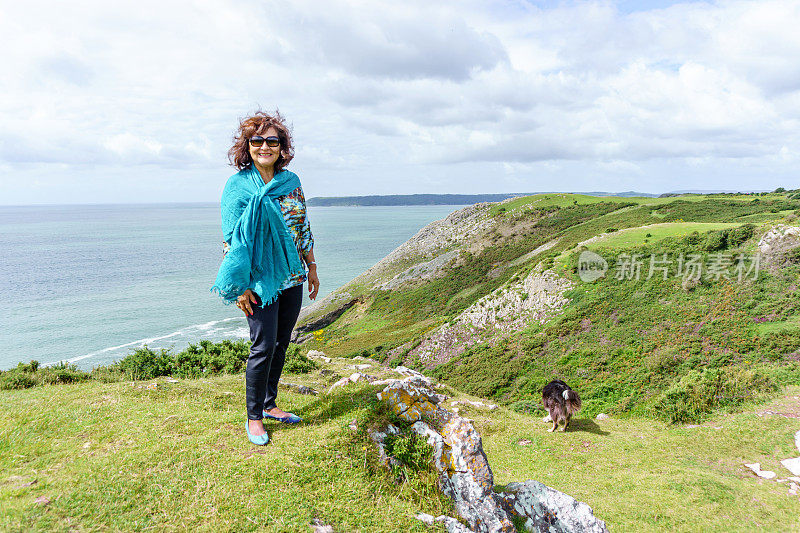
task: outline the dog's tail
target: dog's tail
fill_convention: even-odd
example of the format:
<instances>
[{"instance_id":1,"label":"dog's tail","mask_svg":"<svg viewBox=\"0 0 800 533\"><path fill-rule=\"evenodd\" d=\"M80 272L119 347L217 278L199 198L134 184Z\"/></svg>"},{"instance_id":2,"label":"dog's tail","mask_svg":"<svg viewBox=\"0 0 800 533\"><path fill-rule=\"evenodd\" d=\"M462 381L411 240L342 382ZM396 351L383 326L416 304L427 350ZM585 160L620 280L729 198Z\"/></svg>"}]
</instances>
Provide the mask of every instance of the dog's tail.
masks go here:
<instances>
[{"instance_id":1,"label":"dog's tail","mask_svg":"<svg viewBox=\"0 0 800 533\"><path fill-rule=\"evenodd\" d=\"M578 394L573 390L569 389L570 390L564 390L562 394L565 401L567 414L572 415L576 413L580 410L582 403L580 398Z\"/></svg>"}]
</instances>

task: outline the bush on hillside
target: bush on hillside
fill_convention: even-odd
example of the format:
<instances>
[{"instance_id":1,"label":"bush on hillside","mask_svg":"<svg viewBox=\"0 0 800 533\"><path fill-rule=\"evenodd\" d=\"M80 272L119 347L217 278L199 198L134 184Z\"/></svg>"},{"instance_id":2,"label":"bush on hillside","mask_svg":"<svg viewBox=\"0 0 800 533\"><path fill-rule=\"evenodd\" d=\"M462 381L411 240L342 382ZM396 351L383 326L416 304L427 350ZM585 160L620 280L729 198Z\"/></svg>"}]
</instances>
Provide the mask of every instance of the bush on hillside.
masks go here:
<instances>
[{"instance_id":1,"label":"bush on hillside","mask_svg":"<svg viewBox=\"0 0 800 533\"><path fill-rule=\"evenodd\" d=\"M152 350L145 345L141 348L136 349L133 353L127 356L118 363L118 369L130 379L135 380L147 380L162 376L172 375L175 368L175 362L168 349L162 349L157 352Z\"/></svg>"},{"instance_id":2,"label":"bush on hillside","mask_svg":"<svg viewBox=\"0 0 800 533\"><path fill-rule=\"evenodd\" d=\"M753 236L755 228L754 224L744 224L742 226L720 230L707 232L704 247L705 251L715 251L739 247L745 242Z\"/></svg>"},{"instance_id":3,"label":"bush on hillside","mask_svg":"<svg viewBox=\"0 0 800 533\"><path fill-rule=\"evenodd\" d=\"M23 389L35 386L36 382L30 374L16 371L16 368L8 371L3 371L0 375L0 390L8 390Z\"/></svg>"},{"instance_id":4,"label":"bush on hillside","mask_svg":"<svg viewBox=\"0 0 800 533\"><path fill-rule=\"evenodd\" d=\"M310 359L304 354L300 353L300 346L296 344L290 344L287 350L283 371L289 373L300 373L304 374L316 369L319 367L318 363Z\"/></svg>"},{"instance_id":5,"label":"bush on hillside","mask_svg":"<svg viewBox=\"0 0 800 533\"><path fill-rule=\"evenodd\" d=\"M747 401L756 399L760 396L777 390L777 386L773 380L758 371L745 369L738 367L726 367L691 371L662 393L654 409L655 415L672 423L684 423L700 421L717 408L735 407Z\"/></svg>"},{"instance_id":6,"label":"bush on hillside","mask_svg":"<svg viewBox=\"0 0 800 533\"><path fill-rule=\"evenodd\" d=\"M6 371L0 371L0 390L24 389L43 384L70 383L84 381L90 378L89 374L80 370L73 364L61 362L51 366L41 367L37 361L33 360L29 364L19 363L17 367Z\"/></svg>"}]
</instances>

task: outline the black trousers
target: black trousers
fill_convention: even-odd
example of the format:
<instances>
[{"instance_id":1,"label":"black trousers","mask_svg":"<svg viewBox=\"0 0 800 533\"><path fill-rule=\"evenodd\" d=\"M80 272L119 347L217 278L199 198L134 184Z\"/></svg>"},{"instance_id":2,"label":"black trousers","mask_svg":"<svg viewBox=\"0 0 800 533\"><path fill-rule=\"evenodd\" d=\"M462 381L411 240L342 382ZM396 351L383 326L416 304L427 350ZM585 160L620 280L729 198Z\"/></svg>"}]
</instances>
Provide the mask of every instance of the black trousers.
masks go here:
<instances>
[{"instance_id":1,"label":"black trousers","mask_svg":"<svg viewBox=\"0 0 800 533\"><path fill-rule=\"evenodd\" d=\"M302 284L284 290L272 304L261 307L253 307L253 314L248 317L252 344L250 350L246 372L246 399L248 418L254 420L263 418L262 411L275 408L279 379L284 365L286 351L290 342L290 336L298 317L302 302Z\"/></svg>"}]
</instances>

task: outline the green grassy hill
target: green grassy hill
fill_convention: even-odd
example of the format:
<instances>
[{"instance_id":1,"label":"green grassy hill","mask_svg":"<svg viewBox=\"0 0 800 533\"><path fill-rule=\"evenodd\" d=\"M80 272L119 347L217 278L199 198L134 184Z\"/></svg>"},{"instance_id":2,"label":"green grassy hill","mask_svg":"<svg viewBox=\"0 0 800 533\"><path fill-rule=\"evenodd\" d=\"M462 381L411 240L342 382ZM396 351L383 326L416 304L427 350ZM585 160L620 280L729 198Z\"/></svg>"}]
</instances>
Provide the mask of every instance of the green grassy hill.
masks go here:
<instances>
[{"instance_id":1,"label":"green grassy hill","mask_svg":"<svg viewBox=\"0 0 800 533\"><path fill-rule=\"evenodd\" d=\"M758 195L692 195L664 198L615 198L565 194L550 194L511 199L497 204L479 204L466 216L432 225L378 265L311 309L303 320L309 324L345 304L347 310L330 323L318 322L305 346L344 356L364 354L395 365L401 363L421 369L464 391L492 399L525 413L536 409L540 389L549 379L562 378L583 393L587 413L639 414L669 421L700 421L718 408L732 409L746 400L771 397L785 384L800 384L800 331L797 320L800 315L800 260L796 255L776 257L771 267L761 267L757 278L736 275L736 258L743 254L742 267L750 267L759 240L774 224L797 224L800 202L793 191ZM496 295L520 289L521 280L547 268L571 284L566 306L543 322L531 321L510 333L472 327L470 347L453 356L418 358L420 343L430 353L438 353L430 336L449 327ZM679 255L697 255L706 265L727 257L731 279L704 276L690 287L675 272ZM579 280L576 260L583 249L599 253L609 264L608 276L589 284ZM613 268L635 253L643 259L639 279L615 279ZM671 264L667 280L658 272L647 280L651 254L661 259L667 253ZM437 257L456 257L424 276L403 274L430 271Z\"/></svg>"}]
</instances>

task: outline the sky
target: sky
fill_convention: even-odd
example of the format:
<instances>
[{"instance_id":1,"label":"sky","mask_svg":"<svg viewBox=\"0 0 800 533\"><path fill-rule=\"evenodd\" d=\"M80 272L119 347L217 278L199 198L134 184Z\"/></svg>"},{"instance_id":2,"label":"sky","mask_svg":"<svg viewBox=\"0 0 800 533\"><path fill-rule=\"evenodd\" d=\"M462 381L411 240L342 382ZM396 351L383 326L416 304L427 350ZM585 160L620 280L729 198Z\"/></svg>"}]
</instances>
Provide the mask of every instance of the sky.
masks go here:
<instances>
[{"instance_id":1,"label":"sky","mask_svg":"<svg viewBox=\"0 0 800 533\"><path fill-rule=\"evenodd\" d=\"M291 124L297 153L289 168L300 176L306 197L381 194L582 191L766 190L800 187L800 0L673 2L664 0L574 1L307 1L74 1L0 1L0 205L84 203L216 202L232 169L226 155L240 118L260 109L269 112L278 108Z\"/></svg>"}]
</instances>

